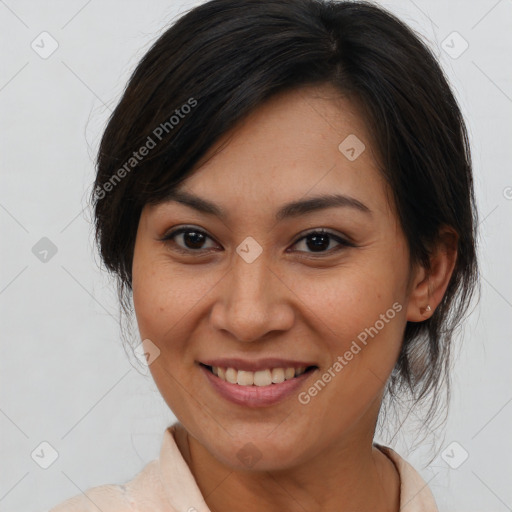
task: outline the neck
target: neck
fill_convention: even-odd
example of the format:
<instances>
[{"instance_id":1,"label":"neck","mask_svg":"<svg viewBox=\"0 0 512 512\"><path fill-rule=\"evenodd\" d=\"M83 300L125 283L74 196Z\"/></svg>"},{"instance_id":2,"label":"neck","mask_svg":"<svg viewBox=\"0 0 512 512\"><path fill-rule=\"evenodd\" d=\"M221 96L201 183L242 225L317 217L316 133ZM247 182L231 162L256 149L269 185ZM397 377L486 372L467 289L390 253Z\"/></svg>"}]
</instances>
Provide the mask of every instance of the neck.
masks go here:
<instances>
[{"instance_id":1,"label":"neck","mask_svg":"<svg viewBox=\"0 0 512 512\"><path fill-rule=\"evenodd\" d=\"M397 512L399 508L399 475L392 461L377 448L372 445L372 438L357 439L353 437L342 440L335 446L292 468L270 471L238 471L224 465L211 455L208 451L180 425L177 429L176 442L193 475L210 509L222 512L244 508L244 512L258 512L264 509L269 512L281 512L285 510L292 512L301 512L305 510L326 511L355 511L378 510L382 512Z\"/></svg>"}]
</instances>

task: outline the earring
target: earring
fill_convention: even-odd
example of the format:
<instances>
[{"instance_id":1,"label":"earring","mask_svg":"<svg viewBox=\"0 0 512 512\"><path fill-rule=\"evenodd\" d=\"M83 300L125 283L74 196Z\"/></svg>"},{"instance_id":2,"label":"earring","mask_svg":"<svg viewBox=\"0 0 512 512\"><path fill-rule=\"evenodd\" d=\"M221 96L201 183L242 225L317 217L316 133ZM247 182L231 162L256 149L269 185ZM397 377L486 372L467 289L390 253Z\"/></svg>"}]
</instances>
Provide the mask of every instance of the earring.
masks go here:
<instances>
[{"instance_id":1,"label":"earring","mask_svg":"<svg viewBox=\"0 0 512 512\"><path fill-rule=\"evenodd\" d=\"M428 305L424 308L420 308L420 312L421 314L430 313L432 309L430 305Z\"/></svg>"}]
</instances>

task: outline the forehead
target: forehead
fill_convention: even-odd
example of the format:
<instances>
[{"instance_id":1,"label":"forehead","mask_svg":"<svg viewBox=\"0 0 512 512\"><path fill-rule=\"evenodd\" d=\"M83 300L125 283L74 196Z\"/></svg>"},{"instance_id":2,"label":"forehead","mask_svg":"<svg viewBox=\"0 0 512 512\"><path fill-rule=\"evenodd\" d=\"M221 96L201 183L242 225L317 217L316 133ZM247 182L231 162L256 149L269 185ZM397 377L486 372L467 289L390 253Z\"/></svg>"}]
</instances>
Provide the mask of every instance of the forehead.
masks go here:
<instances>
[{"instance_id":1,"label":"forehead","mask_svg":"<svg viewBox=\"0 0 512 512\"><path fill-rule=\"evenodd\" d=\"M310 86L278 94L257 108L217 141L195 166L190 175L178 188L215 201L240 212L239 208L266 203L280 204L313 195L335 193L350 195L364 202L371 202L376 210L387 210L384 181L378 169L378 165L370 140L370 134L356 103L344 98L331 86L314 87Z\"/></svg>"}]
</instances>

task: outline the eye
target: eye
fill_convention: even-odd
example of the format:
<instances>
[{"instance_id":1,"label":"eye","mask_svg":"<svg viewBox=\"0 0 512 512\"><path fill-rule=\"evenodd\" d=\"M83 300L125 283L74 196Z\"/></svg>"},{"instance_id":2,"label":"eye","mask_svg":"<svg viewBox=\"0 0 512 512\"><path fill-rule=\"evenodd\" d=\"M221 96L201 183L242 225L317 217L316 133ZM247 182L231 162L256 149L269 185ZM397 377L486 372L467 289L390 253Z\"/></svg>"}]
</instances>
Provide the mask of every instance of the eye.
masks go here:
<instances>
[{"instance_id":1,"label":"eye","mask_svg":"<svg viewBox=\"0 0 512 512\"><path fill-rule=\"evenodd\" d=\"M204 247L204 244L207 239L213 240L203 231L193 227L183 227L165 235L161 240L165 242L172 242L178 252L187 253L194 252L198 252L211 249L211 247ZM181 241L183 245L179 245L178 241Z\"/></svg>"},{"instance_id":2,"label":"eye","mask_svg":"<svg viewBox=\"0 0 512 512\"><path fill-rule=\"evenodd\" d=\"M296 245L302 242L305 247L311 250L310 254L319 253L330 253L341 250L346 247L355 247L355 245L342 237L323 229L318 229L308 233L295 242L293 245ZM333 248L329 249L333 240L338 245ZM308 252L306 251L298 251L301 252Z\"/></svg>"},{"instance_id":3,"label":"eye","mask_svg":"<svg viewBox=\"0 0 512 512\"><path fill-rule=\"evenodd\" d=\"M197 228L191 227L183 227L164 235L161 241L166 242L170 242L178 252L189 254L194 252L198 253L210 250L214 247L205 247L205 242L213 239L203 231ZM311 251L310 254L327 253L338 251L346 247L355 247L355 245L342 237L323 229L317 229L306 234L296 241L293 246L304 243L305 247ZM331 246L333 241L337 244L333 249ZM309 252L300 249L298 252Z\"/></svg>"}]
</instances>

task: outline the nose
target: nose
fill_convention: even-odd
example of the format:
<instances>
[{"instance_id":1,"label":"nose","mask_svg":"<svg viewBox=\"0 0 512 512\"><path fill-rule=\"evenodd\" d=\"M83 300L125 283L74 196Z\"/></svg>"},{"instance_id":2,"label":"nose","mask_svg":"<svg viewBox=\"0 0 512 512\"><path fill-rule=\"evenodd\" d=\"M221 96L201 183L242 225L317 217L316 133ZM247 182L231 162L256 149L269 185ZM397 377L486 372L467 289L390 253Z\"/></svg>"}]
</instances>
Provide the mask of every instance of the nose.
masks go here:
<instances>
[{"instance_id":1,"label":"nose","mask_svg":"<svg viewBox=\"0 0 512 512\"><path fill-rule=\"evenodd\" d=\"M217 287L217 296L211 312L210 320L215 329L229 333L234 339L244 342L251 342L261 340L279 331L285 332L293 326L295 316L292 305L293 292L275 270L270 267L268 261L262 254L254 261L249 263L236 254L230 269L223 279L221 285Z\"/></svg>"}]
</instances>

